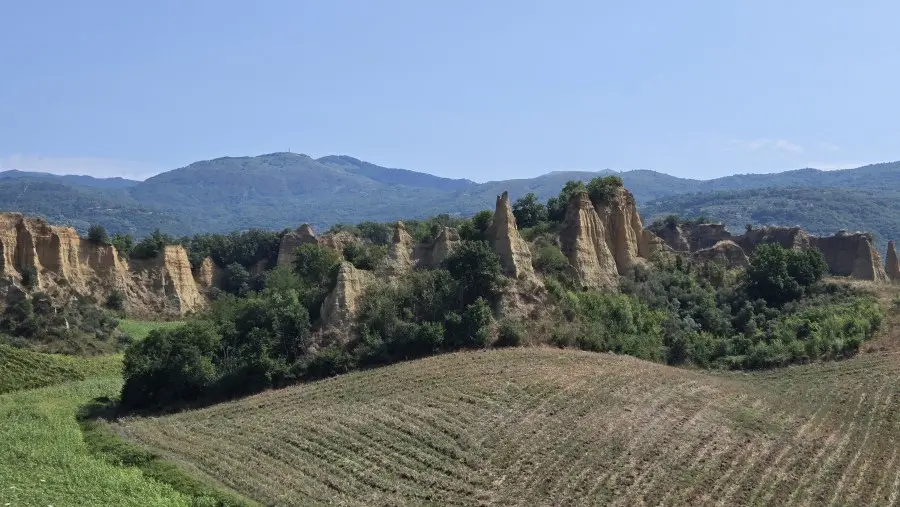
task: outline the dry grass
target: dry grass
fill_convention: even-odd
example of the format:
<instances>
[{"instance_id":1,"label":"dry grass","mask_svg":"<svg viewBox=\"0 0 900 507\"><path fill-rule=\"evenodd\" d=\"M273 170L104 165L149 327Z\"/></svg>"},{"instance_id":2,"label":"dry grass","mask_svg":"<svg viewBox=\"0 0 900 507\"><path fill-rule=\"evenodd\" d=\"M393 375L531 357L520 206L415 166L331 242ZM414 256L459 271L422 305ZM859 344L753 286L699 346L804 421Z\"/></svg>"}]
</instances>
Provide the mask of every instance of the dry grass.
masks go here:
<instances>
[{"instance_id":1,"label":"dry grass","mask_svg":"<svg viewBox=\"0 0 900 507\"><path fill-rule=\"evenodd\" d=\"M540 348L516 349L446 355L266 393L235 402L171 416L120 421L115 430L268 505L324 504L371 505L425 504L464 505L892 505L900 502L900 342L893 331L871 344L855 359L749 374L716 374L672 368L621 356ZM896 296L895 288L878 295L888 305Z\"/></svg>"}]
</instances>

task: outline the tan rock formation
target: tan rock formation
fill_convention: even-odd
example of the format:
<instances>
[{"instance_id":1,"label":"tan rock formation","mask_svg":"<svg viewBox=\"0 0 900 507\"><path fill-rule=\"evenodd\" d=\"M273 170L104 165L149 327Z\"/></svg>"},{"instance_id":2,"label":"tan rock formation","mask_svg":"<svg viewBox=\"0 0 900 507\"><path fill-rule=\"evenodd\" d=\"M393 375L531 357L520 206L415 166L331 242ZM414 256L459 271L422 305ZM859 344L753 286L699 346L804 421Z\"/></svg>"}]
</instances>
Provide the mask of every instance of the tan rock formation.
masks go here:
<instances>
[{"instance_id":1,"label":"tan rock formation","mask_svg":"<svg viewBox=\"0 0 900 507\"><path fill-rule=\"evenodd\" d=\"M74 229L68 227L52 226L42 219L24 216L17 213L1 213L0 218L0 248L2 252L3 276L17 284L21 279L23 270L33 268L37 275L36 288L49 293L55 299L65 304L73 297L89 296L103 302L114 289L125 295L126 308L133 314L155 314L166 312L180 315L201 308L207 302L199 293L192 275L186 252L181 246L169 247L156 259L128 262L119 259L116 249L111 245L82 240Z\"/></svg>"},{"instance_id":2,"label":"tan rock formation","mask_svg":"<svg viewBox=\"0 0 900 507\"><path fill-rule=\"evenodd\" d=\"M570 197L560 237L561 249L568 259L577 280L585 287L616 287L618 280L617 263L609 247L606 228L591 202L586 192L579 192Z\"/></svg>"},{"instance_id":3,"label":"tan rock formation","mask_svg":"<svg viewBox=\"0 0 900 507\"><path fill-rule=\"evenodd\" d=\"M607 203L595 206L597 213L604 225L607 233L606 237L609 249L615 258L618 274L624 274L633 266L639 262L640 252L640 240L643 229L640 218L637 212L633 196L622 187L616 196Z\"/></svg>"},{"instance_id":4,"label":"tan rock formation","mask_svg":"<svg viewBox=\"0 0 900 507\"><path fill-rule=\"evenodd\" d=\"M357 314L358 302L366 287L374 279L369 272L355 268L350 262L343 262L339 268L336 284L334 288L322 304L321 315L325 327L333 327L338 328L352 325Z\"/></svg>"},{"instance_id":5,"label":"tan rock formation","mask_svg":"<svg viewBox=\"0 0 900 507\"><path fill-rule=\"evenodd\" d=\"M749 263L748 257L742 248L736 242L729 240L723 240L708 248L699 250L692 254L692 258L697 261L704 262L717 262L730 269L747 267Z\"/></svg>"},{"instance_id":6,"label":"tan rock formation","mask_svg":"<svg viewBox=\"0 0 900 507\"><path fill-rule=\"evenodd\" d=\"M304 244L317 244L318 241L314 234L312 227L308 224L303 224L297 230L289 232L282 238L277 259L277 266L288 265L292 265L294 258L294 250Z\"/></svg>"},{"instance_id":7,"label":"tan rock formation","mask_svg":"<svg viewBox=\"0 0 900 507\"><path fill-rule=\"evenodd\" d=\"M810 246L810 236L799 227L764 227L757 229L752 229L747 231L741 236L735 238L736 242L747 252L754 250L758 244L778 244L784 248L791 249L805 248Z\"/></svg>"},{"instance_id":8,"label":"tan rock formation","mask_svg":"<svg viewBox=\"0 0 900 507\"><path fill-rule=\"evenodd\" d=\"M207 301L200 293L194 280L186 250L181 245L167 245L157 258L142 260L134 260L130 262L130 279L126 286L126 298L136 310L149 310L152 314L167 313L185 314L200 310L206 305Z\"/></svg>"},{"instance_id":9,"label":"tan rock formation","mask_svg":"<svg viewBox=\"0 0 900 507\"><path fill-rule=\"evenodd\" d=\"M834 236L824 237L809 236L808 240L811 246L818 248L823 253L831 274L839 276L847 276L861 280L886 281L888 277L878 252L874 247L866 234L860 233L849 234L842 232Z\"/></svg>"},{"instance_id":10,"label":"tan rock formation","mask_svg":"<svg viewBox=\"0 0 900 507\"><path fill-rule=\"evenodd\" d=\"M892 239L888 244L886 259L886 265L885 270L887 275L890 280L900 280L900 261L898 261L898 256L896 250L894 241Z\"/></svg>"},{"instance_id":11,"label":"tan rock formation","mask_svg":"<svg viewBox=\"0 0 900 507\"><path fill-rule=\"evenodd\" d=\"M691 248L685 233L677 223L668 223L655 230L655 234L669 246L674 252L690 252Z\"/></svg>"},{"instance_id":12,"label":"tan rock formation","mask_svg":"<svg viewBox=\"0 0 900 507\"><path fill-rule=\"evenodd\" d=\"M534 278L531 254L527 244L519 235L509 199L508 192L504 191L501 195L497 197L493 220L486 233L487 239L493 250L499 256L502 269L507 276L519 279L530 279Z\"/></svg>"},{"instance_id":13,"label":"tan rock formation","mask_svg":"<svg viewBox=\"0 0 900 507\"><path fill-rule=\"evenodd\" d=\"M223 270L215 263L211 257L206 257L202 262L195 276L195 281L200 291L208 291L214 287L219 287L222 285L224 274Z\"/></svg>"},{"instance_id":14,"label":"tan rock formation","mask_svg":"<svg viewBox=\"0 0 900 507\"><path fill-rule=\"evenodd\" d=\"M397 221L394 227L392 241L383 265L379 271L386 276L396 276L410 270L413 266L413 240L406 230L404 223L401 221Z\"/></svg>"},{"instance_id":15,"label":"tan rock formation","mask_svg":"<svg viewBox=\"0 0 900 507\"><path fill-rule=\"evenodd\" d=\"M348 231L339 231L336 233L331 233L323 235L317 238L318 240L318 244L324 247L331 248L341 254L345 245L360 241Z\"/></svg>"},{"instance_id":16,"label":"tan rock formation","mask_svg":"<svg viewBox=\"0 0 900 507\"><path fill-rule=\"evenodd\" d=\"M415 265L426 268L437 268L459 243L460 239L458 232L455 228L444 227L434 242L428 244L418 245L415 249L413 255L413 260Z\"/></svg>"}]
</instances>

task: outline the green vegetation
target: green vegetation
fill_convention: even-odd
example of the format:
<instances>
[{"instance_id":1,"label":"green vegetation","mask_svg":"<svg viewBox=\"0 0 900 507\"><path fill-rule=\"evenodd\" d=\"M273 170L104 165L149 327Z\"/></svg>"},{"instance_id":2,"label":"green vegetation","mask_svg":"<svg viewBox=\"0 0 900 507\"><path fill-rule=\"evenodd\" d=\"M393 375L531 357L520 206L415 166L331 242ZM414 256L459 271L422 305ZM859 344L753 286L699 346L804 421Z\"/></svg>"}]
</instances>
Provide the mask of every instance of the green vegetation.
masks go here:
<instances>
[{"instance_id":1,"label":"green vegetation","mask_svg":"<svg viewBox=\"0 0 900 507\"><path fill-rule=\"evenodd\" d=\"M112 314L99 308L96 302L86 298L74 300L62 307L55 305L49 296L42 292L35 292L28 296L22 295L9 302L0 315L0 342L23 348L28 348L45 352L73 354L84 356L107 354L120 351L129 343L128 337L117 332L118 321Z\"/></svg>"},{"instance_id":2,"label":"green vegetation","mask_svg":"<svg viewBox=\"0 0 900 507\"><path fill-rule=\"evenodd\" d=\"M118 323L118 330L131 337L131 341L140 341L146 338L151 331L155 329L171 329L181 325L185 322L179 321L150 321L130 319L120 319Z\"/></svg>"},{"instance_id":3,"label":"green vegetation","mask_svg":"<svg viewBox=\"0 0 900 507\"><path fill-rule=\"evenodd\" d=\"M93 224L95 225L91 225L88 231L87 239L92 242L100 244L104 244L108 243L110 239L106 230L103 226L98 224Z\"/></svg>"},{"instance_id":4,"label":"green vegetation","mask_svg":"<svg viewBox=\"0 0 900 507\"><path fill-rule=\"evenodd\" d=\"M117 376L121 371L121 355L115 355L87 358L75 356L41 353L0 344L0 394L18 390L31 389L53 385L65 382L103 376Z\"/></svg>"}]
</instances>

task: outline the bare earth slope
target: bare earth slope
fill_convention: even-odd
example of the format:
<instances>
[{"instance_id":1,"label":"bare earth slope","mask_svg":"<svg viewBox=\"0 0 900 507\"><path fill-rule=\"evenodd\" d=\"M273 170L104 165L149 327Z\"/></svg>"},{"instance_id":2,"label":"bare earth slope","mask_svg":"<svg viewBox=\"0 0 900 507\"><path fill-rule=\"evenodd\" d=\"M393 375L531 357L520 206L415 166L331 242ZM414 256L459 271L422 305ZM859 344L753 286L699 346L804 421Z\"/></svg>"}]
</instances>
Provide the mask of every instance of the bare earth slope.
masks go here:
<instances>
[{"instance_id":1,"label":"bare earth slope","mask_svg":"<svg viewBox=\"0 0 900 507\"><path fill-rule=\"evenodd\" d=\"M137 418L118 422L116 430L269 505L336 503L354 505L440 504L525 505L605 504L620 505L889 505L897 503L900 490L900 452L896 443L900 421L900 348L887 336L872 343L855 359L752 374L715 374L676 369L623 356L544 348L513 349L439 356L263 394L201 410L157 418Z\"/></svg>"}]
</instances>

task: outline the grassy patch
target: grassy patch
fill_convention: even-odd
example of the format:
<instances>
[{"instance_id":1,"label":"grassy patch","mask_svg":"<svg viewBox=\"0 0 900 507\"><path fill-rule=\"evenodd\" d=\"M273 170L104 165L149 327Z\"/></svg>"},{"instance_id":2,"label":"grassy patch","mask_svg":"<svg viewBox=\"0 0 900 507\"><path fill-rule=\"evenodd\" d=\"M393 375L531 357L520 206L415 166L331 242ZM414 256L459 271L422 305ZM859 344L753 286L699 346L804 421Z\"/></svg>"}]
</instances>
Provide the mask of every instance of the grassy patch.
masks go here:
<instances>
[{"instance_id":1,"label":"grassy patch","mask_svg":"<svg viewBox=\"0 0 900 507\"><path fill-rule=\"evenodd\" d=\"M115 355L86 358L74 356L47 354L0 344L0 394L17 390L43 387L69 381L86 379L97 376L115 376L121 372L121 355Z\"/></svg>"},{"instance_id":2,"label":"grassy patch","mask_svg":"<svg viewBox=\"0 0 900 507\"><path fill-rule=\"evenodd\" d=\"M182 321L149 321L129 319L123 319L119 321L118 329L127 334L136 340L143 340L153 329L168 328L173 328L185 323Z\"/></svg>"},{"instance_id":3,"label":"grassy patch","mask_svg":"<svg viewBox=\"0 0 900 507\"><path fill-rule=\"evenodd\" d=\"M0 464L0 505L183 506L193 505L192 499L169 486L146 476L136 468L115 466L91 454L83 439L81 430L75 416L79 406L99 396L116 395L122 381L114 377L101 377L44 388L0 395Z\"/></svg>"}]
</instances>

